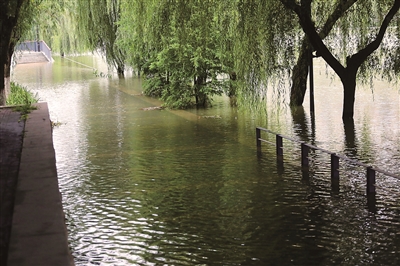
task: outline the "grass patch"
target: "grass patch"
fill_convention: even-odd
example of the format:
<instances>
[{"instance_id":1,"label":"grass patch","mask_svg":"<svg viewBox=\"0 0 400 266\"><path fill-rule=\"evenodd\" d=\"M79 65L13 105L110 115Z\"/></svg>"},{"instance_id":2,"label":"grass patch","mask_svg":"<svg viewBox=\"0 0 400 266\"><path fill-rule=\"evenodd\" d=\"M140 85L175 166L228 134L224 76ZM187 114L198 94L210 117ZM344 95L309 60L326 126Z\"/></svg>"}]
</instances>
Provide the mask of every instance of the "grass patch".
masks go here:
<instances>
[{"instance_id":1,"label":"grass patch","mask_svg":"<svg viewBox=\"0 0 400 266\"><path fill-rule=\"evenodd\" d=\"M16 111L21 112L21 117L22 119L26 119L28 114L32 111L36 109L37 108L31 105L39 101L37 94L35 95L31 92L25 87L21 85L14 82L11 82L11 93L7 99L6 104L7 105L18 105L13 109Z\"/></svg>"},{"instance_id":2,"label":"grass patch","mask_svg":"<svg viewBox=\"0 0 400 266\"><path fill-rule=\"evenodd\" d=\"M35 95L31 92L25 87L21 85L14 82L11 82L11 93L7 99L6 105L32 105L33 103L37 103L39 100L37 94Z\"/></svg>"}]
</instances>

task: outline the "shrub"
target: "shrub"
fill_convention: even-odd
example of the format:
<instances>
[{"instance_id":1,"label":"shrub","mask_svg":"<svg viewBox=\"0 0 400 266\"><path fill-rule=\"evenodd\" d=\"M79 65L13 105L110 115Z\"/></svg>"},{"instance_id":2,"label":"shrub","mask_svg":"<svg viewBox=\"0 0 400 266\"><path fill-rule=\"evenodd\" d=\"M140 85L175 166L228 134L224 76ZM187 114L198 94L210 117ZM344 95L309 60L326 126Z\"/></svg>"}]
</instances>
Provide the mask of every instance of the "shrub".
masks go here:
<instances>
[{"instance_id":1,"label":"shrub","mask_svg":"<svg viewBox=\"0 0 400 266\"><path fill-rule=\"evenodd\" d=\"M32 105L33 103L37 103L39 100L37 94L35 95L31 92L25 87L21 85L14 82L11 82L11 93L7 99L6 104L9 105Z\"/></svg>"}]
</instances>

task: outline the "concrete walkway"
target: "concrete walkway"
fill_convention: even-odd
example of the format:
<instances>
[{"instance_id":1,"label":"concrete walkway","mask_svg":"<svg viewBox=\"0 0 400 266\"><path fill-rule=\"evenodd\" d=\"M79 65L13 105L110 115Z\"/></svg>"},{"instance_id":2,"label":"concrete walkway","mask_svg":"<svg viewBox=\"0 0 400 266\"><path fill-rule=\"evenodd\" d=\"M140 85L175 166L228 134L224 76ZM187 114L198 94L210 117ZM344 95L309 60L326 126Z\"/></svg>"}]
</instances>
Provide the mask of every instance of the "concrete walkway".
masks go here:
<instances>
[{"instance_id":1,"label":"concrete walkway","mask_svg":"<svg viewBox=\"0 0 400 266\"><path fill-rule=\"evenodd\" d=\"M67 233L62 205L61 195L59 191L54 148L52 138L52 127L46 102L37 104L38 109L31 112L28 116L25 126L17 183L15 193L14 205L8 251L7 266L38 265L75 265L68 246Z\"/></svg>"},{"instance_id":2,"label":"concrete walkway","mask_svg":"<svg viewBox=\"0 0 400 266\"><path fill-rule=\"evenodd\" d=\"M21 114L12 110L12 108L0 108L0 265L6 265L8 248L11 229L12 217L17 180L23 139L23 133L25 122L20 120Z\"/></svg>"},{"instance_id":3,"label":"concrete walkway","mask_svg":"<svg viewBox=\"0 0 400 266\"><path fill-rule=\"evenodd\" d=\"M17 64L25 64L34 63L49 62L49 60L45 55L44 53L40 52L22 51L24 52L20 52L16 53L16 59Z\"/></svg>"}]
</instances>

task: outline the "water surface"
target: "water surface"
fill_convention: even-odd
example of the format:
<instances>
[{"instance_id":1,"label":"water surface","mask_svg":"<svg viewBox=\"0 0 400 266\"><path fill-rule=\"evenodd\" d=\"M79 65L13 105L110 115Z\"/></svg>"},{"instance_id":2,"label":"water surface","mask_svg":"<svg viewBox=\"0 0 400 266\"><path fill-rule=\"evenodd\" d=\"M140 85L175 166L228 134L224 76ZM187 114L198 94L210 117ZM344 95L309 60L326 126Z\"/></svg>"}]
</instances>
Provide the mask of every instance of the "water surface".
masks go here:
<instances>
[{"instance_id":1,"label":"water surface","mask_svg":"<svg viewBox=\"0 0 400 266\"><path fill-rule=\"evenodd\" d=\"M255 144L255 127L260 126L379 167L400 176L400 98L397 86L377 81L372 92L369 87L357 89L354 127L344 128L341 119L342 92L340 83L327 77L324 64L316 65L316 120L310 119L307 99L303 108L293 112L283 105L277 106L273 100L268 101L267 114L258 116L232 107L226 97L216 97L212 108L182 111L161 110L145 111L141 108L162 105L159 101L141 95L141 80L132 76L124 79L95 77L92 67L107 73L107 67L96 56L71 57L81 65L59 57L51 64L17 65L12 78L37 93L42 101L48 102L51 119L62 124L54 128L53 134L59 180L67 221L70 243L76 265L363 265L398 265L400 261L400 202L399 180L378 174L377 179L379 185L375 209L368 208L365 193L365 169L348 164L341 164L340 192L331 191L329 157L319 152L311 154L314 159L309 173L301 172L299 145L285 142L285 160L283 168L277 165L272 145L263 144L261 157L257 156ZM273 142L275 136L263 136Z\"/></svg>"}]
</instances>

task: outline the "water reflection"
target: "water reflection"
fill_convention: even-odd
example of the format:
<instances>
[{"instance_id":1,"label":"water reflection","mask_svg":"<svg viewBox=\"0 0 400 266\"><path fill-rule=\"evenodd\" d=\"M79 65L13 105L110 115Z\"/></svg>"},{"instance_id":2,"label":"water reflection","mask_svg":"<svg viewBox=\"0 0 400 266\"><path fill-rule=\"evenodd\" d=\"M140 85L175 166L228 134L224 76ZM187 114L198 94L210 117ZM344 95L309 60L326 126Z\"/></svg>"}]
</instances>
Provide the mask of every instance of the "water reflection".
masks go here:
<instances>
[{"instance_id":1,"label":"water reflection","mask_svg":"<svg viewBox=\"0 0 400 266\"><path fill-rule=\"evenodd\" d=\"M397 91L377 90L373 110L369 107L371 103L370 95L359 90L356 116L353 124L343 124L340 117L341 104L335 87L326 80L316 87L316 116L311 119L307 108L274 110L274 105L262 118L232 108L227 98L216 98L213 108L184 111L157 110L144 112L145 107L161 105L158 100L141 95L141 84L139 79L128 77L122 80L94 77L92 68L74 65L71 61L56 58L54 65L28 66L16 66L14 78L34 91L49 104L51 119L63 123L53 131L60 187L62 192L72 250L77 265L370 265L398 265L400 257L400 235L398 231L400 223L399 181L382 176L377 177L385 190L379 190L374 209L369 208L365 193L365 171L352 165L344 165L340 178L340 190L333 193L330 180L329 156L316 152L309 155L315 160L307 173L301 171L298 146L285 142L285 167L280 167L276 160L274 147L263 144L263 155L257 158L254 137L257 125L369 163L375 163L395 173L400 174L399 164L400 156L399 104L384 105L394 96L398 97ZM107 66L92 57L78 57L73 59L103 71Z\"/></svg>"},{"instance_id":2,"label":"water reflection","mask_svg":"<svg viewBox=\"0 0 400 266\"><path fill-rule=\"evenodd\" d=\"M357 158L357 148L356 137L354 120L353 119L349 119L345 121L344 120L343 126L344 124L345 148L345 152L348 157L353 158Z\"/></svg>"},{"instance_id":3,"label":"water reflection","mask_svg":"<svg viewBox=\"0 0 400 266\"><path fill-rule=\"evenodd\" d=\"M298 138L301 141L303 141L310 144L315 145L316 132L315 121L315 115L312 113L308 116L303 106L300 106L296 107L292 107L291 109L291 113L293 121L293 127L294 133Z\"/></svg>"}]
</instances>

